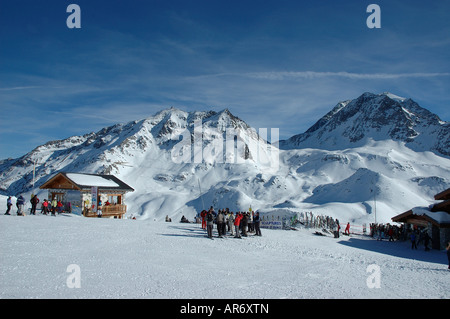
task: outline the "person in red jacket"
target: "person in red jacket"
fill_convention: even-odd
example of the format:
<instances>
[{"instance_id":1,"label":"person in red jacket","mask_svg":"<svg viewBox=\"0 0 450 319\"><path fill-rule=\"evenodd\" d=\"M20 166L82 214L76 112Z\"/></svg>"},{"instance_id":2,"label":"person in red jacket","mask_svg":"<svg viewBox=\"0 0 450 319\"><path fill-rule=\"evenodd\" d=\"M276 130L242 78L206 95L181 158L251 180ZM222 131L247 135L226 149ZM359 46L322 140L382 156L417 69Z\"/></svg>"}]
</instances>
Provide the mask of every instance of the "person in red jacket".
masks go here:
<instances>
[{"instance_id":1,"label":"person in red jacket","mask_svg":"<svg viewBox=\"0 0 450 319\"><path fill-rule=\"evenodd\" d=\"M63 212L62 207L63 209L63 205L61 201L58 201L57 204L57 211L58 213L62 213Z\"/></svg>"},{"instance_id":2,"label":"person in red jacket","mask_svg":"<svg viewBox=\"0 0 450 319\"><path fill-rule=\"evenodd\" d=\"M393 234L394 236L394 232L393 227L390 227L388 231L389 238L389 242L394 241Z\"/></svg>"},{"instance_id":3,"label":"person in red jacket","mask_svg":"<svg viewBox=\"0 0 450 319\"><path fill-rule=\"evenodd\" d=\"M234 223L236 233L235 238L241 238L240 232L239 229L240 222L243 217L243 216L240 212L236 213L236 215Z\"/></svg>"},{"instance_id":4,"label":"person in red jacket","mask_svg":"<svg viewBox=\"0 0 450 319\"><path fill-rule=\"evenodd\" d=\"M42 205L43 208L42 211L43 214L47 215L49 211L49 203L47 199L44 199L44 201Z\"/></svg>"},{"instance_id":5,"label":"person in red jacket","mask_svg":"<svg viewBox=\"0 0 450 319\"><path fill-rule=\"evenodd\" d=\"M345 229L344 234L349 235L350 235L350 223L348 222Z\"/></svg>"},{"instance_id":6,"label":"person in red jacket","mask_svg":"<svg viewBox=\"0 0 450 319\"><path fill-rule=\"evenodd\" d=\"M207 211L205 210L203 210L200 215L201 215L202 221L202 229L206 229L206 219Z\"/></svg>"}]
</instances>

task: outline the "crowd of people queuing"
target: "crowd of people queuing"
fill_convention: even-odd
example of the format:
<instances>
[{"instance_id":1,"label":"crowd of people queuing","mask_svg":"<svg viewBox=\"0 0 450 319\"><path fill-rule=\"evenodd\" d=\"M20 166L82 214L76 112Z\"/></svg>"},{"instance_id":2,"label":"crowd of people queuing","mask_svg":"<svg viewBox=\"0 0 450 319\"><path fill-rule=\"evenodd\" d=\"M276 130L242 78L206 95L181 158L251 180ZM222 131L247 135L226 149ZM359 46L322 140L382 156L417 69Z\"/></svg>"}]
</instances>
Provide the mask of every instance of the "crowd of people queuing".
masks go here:
<instances>
[{"instance_id":1,"label":"crowd of people queuing","mask_svg":"<svg viewBox=\"0 0 450 319\"><path fill-rule=\"evenodd\" d=\"M215 224L219 238L229 235L234 236L234 238L248 237L249 233L255 233L255 236L262 236L260 225L260 219L259 212L231 212L228 208L224 209L219 209L217 214L212 206L209 210L203 210L200 214L202 229L206 229L208 238L212 238L214 226Z\"/></svg>"},{"instance_id":2,"label":"crowd of people queuing","mask_svg":"<svg viewBox=\"0 0 450 319\"><path fill-rule=\"evenodd\" d=\"M53 216L57 216L55 215L66 211L71 212L71 206L69 202L65 205L60 201L55 198L50 201L46 199L41 203L41 213L45 215L51 214ZM16 201L16 207L17 209L16 214L19 216L25 216L25 208L26 200L21 194ZM30 213L31 215L35 215L38 208L38 204L40 203L40 199L36 195L32 195L30 201L31 206ZM13 206L13 201L10 195L7 200L7 209L4 215L11 215L11 209Z\"/></svg>"},{"instance_id":3,"label":"crowd of people queuing","mask_svg":"<svg viewBox=\"0 0 450 319\"><path fill-rule=\"evenodd\" d=\"M374 223L370 225L370 236L375 237L377 241L381 241L387 237L389 242L400 241L410 241L412 250L417 250L419 245L423 244L425 251L430 251L430 246L431 238L426 227L421 227L414 225L411 227L404 227L404 223L400 226L388 224L376 224ZM448 242L446 247L446 251L448 260L448 268L450 271L450 242Z\"/></svg>"},{"instance_id":4,"label":"crowd of people queuing","mask_svg":"<svg viewBox=\"0 0 450 319\"><path fill-rule=\"evenodd\" d=\"M430 245L431 238L428 232L428 229L424 227L419 227L415 225L411 228L405 228L403 224L400 226L388 224L374 224L376 223L370 225L371 233L370 231L370 236L375 238L380 241L384 239L388 238L388 241L393 242L399 240L403 241L408 240L411 242L411 249L418 249L419 244L423 244L426 251L430 250L429 243Z\"/></svg>"}]
</instances>

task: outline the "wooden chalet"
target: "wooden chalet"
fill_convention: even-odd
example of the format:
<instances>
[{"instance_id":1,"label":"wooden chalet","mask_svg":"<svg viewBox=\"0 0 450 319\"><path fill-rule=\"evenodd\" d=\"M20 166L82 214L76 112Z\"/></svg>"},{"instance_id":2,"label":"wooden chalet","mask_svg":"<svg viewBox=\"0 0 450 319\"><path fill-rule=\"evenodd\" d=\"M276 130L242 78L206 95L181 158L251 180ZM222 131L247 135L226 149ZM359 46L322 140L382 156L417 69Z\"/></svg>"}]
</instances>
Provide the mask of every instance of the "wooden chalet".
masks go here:
<instances>
[{"instance_id":1,"label":"wooden chalet","mask_svg":"<svg viewBox=\"0 0 450 319\"><path fill-rule=\"evenodd\" d=\"M434 196L434 200L442 201L428 207L416 207L403 213L393 217L392 221L400 223L404 223L407 227L411 225L419 227L427 228L432 242L432 249L444 249L450 240L450 188Z\"/></svg>"},{"instance_id":2,"label":"wooden chalet","mask_svg":"<svg viewBox=\"0 0 450 319\"><path fill-rule=\"evenodd\" d=\"M99 208L102 212L102 217L107 217L122 218L126 211L127 207L125 204L125 194L135 190L113 175L107 175L72 173L60 172L51 178L40 187L40 189L48 189L48 199L51 200L55 199L62 202L65 207L70 206L73 212L88 217L97 217L97 213L93 206L92 189L96 188L97 199L96 197L97 204L101 201L103 205Z\"/></svg>"}]
</instances>

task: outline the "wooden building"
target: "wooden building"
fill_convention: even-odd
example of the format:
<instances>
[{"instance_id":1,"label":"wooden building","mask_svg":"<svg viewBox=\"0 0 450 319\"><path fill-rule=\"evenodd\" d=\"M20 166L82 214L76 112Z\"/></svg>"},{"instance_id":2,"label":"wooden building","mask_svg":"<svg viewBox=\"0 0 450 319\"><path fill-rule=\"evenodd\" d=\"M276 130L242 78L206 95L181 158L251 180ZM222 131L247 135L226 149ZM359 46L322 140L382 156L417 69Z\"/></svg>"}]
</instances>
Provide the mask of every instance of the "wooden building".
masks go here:
<instances>
[{"instance_id":1,"label":"wooden building","mask_svg":"<svg viewBox=\"0 0 450 319\"><path fill-rule=\"evenodd\" d=\"M442 202L435 204L431 209L431 211L435 212L442 211L446 212L450 214L450 188L434 196L434 199L437 200L441 200Z\"/></svg>"},{"instance_id":2,"label":"wooden building","mask_svg":"<svg viewBox=\"0 0 450 319\"><path fill-rule=\"evenodd\" d=\"M450 240L450 189L448 189L434 196L434 200L441 201L429 207L416 207L403 213L393 217L391 221L402 223L404 223L406 227L413 226L422 227L427 229L432 241L432 249L444 249Z\"/></svg>"},{"instance_id":3,"label":"wooden building","mask_svg":"<svg viewBox=\"0 0 450 319\"><path fill-rule=\"evenodd\" d=\"M72 210L75 213L81 214L87 217L97 217L97 213L93 205L94 201L92 197L92 189L95 188L96 197L96 202L103 204L100 208L102 212L102 217L110 217L121 218L126 213L125 196L126 193L134 191L134 189L113 175L107 175L72 173L68 173L60 172L51 178L39 188L48 190L48 199L51 200L55 199L62 202L66 207L69 202Z\"/></svg>"}]
</instances>

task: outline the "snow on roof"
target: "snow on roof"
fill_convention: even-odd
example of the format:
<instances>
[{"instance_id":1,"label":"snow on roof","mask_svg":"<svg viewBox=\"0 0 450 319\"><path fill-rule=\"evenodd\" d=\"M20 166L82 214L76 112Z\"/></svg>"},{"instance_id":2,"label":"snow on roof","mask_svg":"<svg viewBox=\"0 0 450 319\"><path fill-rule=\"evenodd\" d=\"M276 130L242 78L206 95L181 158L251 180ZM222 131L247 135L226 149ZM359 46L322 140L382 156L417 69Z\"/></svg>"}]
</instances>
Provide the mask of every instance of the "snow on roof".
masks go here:
<instances>
[{"instance_id":1,"label":"snow on roof","mask_svg":"<svg viewBox=\"0 0 450 319\"><path fill-rule=\"evenodd\" d=\"M412 209L414 215L427 216L434 220L440 224L445 224L450 223L450 214L446 212L431 212L428 207L416 207Z\"/></svg>"},{"instance_id":2,"label":"snow on roof","mask_svg":"<svg viewBox=\"0 0 450 319\"><path fill-rule=\"evenodd\" d=\"M87 186L108 187L119 187L119 185L113 181L105 178L101 176L82 174L72 173L67 173L66 176L75 183L79 185Z\"/></svg>"}]
</instances>

